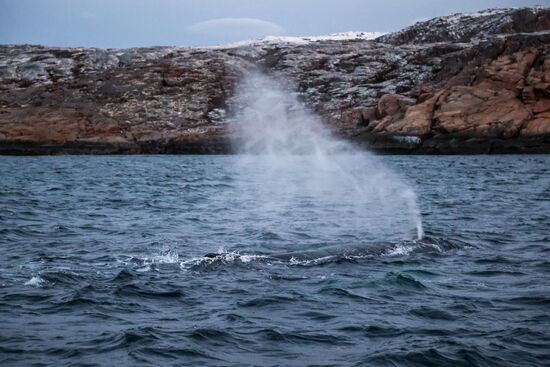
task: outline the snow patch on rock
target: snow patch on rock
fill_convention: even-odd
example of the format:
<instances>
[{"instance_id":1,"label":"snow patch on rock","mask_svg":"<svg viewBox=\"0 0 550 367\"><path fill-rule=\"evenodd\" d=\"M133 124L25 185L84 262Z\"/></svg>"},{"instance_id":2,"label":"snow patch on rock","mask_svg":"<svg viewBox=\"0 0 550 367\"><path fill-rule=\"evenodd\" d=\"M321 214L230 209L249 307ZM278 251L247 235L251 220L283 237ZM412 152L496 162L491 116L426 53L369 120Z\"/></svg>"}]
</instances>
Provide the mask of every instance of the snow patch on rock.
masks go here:
<instances>
[{"instance_id":1,"label":"snow patch on rock","mask_svg":"<svg viewBox=\"0 0 550 367\"><path fill-rule=\"evenodd\" d=\"M332 41L363 40L373 40L387 34L384 32L343 32L326 35L318 36L306 36L302 37L290 36L268 36L261 38L241 41L223 45L209 47L215 49L224 49L246 47L252 46L271 45L281 44L284 45L305 45L313 42Z\"/></svg>"}]
</instances>

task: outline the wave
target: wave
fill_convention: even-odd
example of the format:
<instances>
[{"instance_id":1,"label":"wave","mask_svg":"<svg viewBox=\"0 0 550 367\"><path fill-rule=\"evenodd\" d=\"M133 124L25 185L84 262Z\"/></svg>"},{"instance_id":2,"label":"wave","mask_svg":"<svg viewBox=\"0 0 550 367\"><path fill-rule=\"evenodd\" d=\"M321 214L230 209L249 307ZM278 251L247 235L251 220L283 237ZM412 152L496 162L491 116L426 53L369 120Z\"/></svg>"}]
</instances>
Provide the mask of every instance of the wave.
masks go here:
<instances>
[{"instance_id":1,"label":"wave","mask_svg":"<svg viewBox=\"0 0 550 367\"><path fill-rule=\"evenodd\" d=\"M155 299L156 298L161 298L165 299L170 298L180 298L184 296L184 293L179 289L164 289L159 287L153 288L147 288L142 285L132 284L128 284L120 287L115 290L114 294L121 297L131 297Z\"/></svg>"},{"instance_id":2,"label":"wave","mask_svg":"<svg viewBox=\"0 0 550 367\"><path fill-rule=\"evenodd\" d=\"M383 366L449 366L484 365L488 366L493 365L506 365L506 360L496 357L488 358L485 351L477 348L464 348L459 350L458 353L454 353L437 350L434 348L426 348L426 349L409 352L395 351L380 353L369 357L363 360L361 364Z\"/></svg>"},{"instance_id":3,"label":"wave","mask_svg":"<svg viewBox=\"0 0 550 367\"><path fill-rule=\"evenodd\" d=\"M272 328L266 328L257 330L247 333L248 336L253 335L269 342L280 342L294 344L326 344L334 346L335 345L352 345L353 343L347 338L340 335L335 335L320 333L309 332L285 331Z\"/></svg>"},{"instance_id":4,"label":"wave","mask_svg":"<svg viewBox=\"0 0 550 367\"><path fill-rule=\"evenodd\" d=\"M29 286L39 288L47 288L59 283L63 284L72 285L80 284L85 278L84 276L75 272L71 271L67 269L55 269L57 270L42 271L38 274L33 276L23 284L26 286Z\"/></svg>"}]
</instances>

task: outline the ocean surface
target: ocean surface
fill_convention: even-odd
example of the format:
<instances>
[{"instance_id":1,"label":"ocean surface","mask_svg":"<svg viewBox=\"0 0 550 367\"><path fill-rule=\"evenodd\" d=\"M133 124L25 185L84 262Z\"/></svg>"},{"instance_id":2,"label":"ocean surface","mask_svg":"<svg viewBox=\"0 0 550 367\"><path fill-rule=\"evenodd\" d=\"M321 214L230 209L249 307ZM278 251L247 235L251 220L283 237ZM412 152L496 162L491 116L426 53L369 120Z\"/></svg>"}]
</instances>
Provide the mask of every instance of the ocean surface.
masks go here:
<instances>
[{"instance_id":1,"label":"ocean surface","mask_svg":"<svg viewBox=\"0 0 550 367\"><path fill-rule=\"evenodd\" d=\"M357 192L374 195L368 187L350 191L347 185L330 185L314 192L300 182L311 173L307 167L295 167L293 177L269 177L237 156L114 156L0 157L0 366L472 366L549 366L550 358L550 156L390 156L378 158L414 191L425 234L418 240L413 220L395 205L381 200L376 207L355 205Z\"/></svg>"}]
</instances>

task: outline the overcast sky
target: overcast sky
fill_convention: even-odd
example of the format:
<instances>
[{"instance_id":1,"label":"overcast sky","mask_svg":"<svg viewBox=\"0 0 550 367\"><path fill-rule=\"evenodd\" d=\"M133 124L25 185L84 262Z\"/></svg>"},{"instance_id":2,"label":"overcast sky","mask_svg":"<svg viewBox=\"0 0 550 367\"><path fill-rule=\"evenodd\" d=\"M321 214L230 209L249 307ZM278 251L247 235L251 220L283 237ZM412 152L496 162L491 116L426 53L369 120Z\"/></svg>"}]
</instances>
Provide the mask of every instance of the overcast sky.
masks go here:
<instances>
[{"instance_id":1,"label":"overcast sky","mask_svg":"<svg viewBox=\"0 0 550 367\"><path fill-rule=\"evenodd\" d=\"M160 45L201 46L220 44L268 35L319 35L348 31L396 31L417 21L458 12L469 12L494 7L519 7L539 4L550 6L550 0L310 0L0 0L0 44L42 44L52 46L126 47Z\"/></svg>"}]
</instances>

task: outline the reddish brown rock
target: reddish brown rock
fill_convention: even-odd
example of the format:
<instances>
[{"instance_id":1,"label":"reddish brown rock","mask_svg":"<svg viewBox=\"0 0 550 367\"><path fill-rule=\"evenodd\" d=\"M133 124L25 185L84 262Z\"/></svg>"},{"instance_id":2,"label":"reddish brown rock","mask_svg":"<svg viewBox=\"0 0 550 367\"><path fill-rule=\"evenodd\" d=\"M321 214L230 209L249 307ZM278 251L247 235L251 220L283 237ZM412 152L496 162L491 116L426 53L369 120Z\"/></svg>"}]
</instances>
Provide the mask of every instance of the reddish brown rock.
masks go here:
<instances>
[{"instance_id":1,"label":"reddish brown rock","mask_svg":"<svg viewBox=\"0 0 550 367\"><path fill-rule=\"evenodd\" d=\"M526 137L541 136L546 136L544 135L550 136L550 112L546 112L537 115L535 119L529 121L521 131L521 135Z\"/></svg>"},{"instance_id":2,"label":"reddish brown rock","mask_svg":"<svg viewBox=\"0 0 550 367\"><path fill-rule=\"evenodd\" d=\"M434 110L435 105L440 96L441 95L437 95L420 104L408 108L403 118L393 123L386 128L386 131L398 135L404 135L423 136L429 134L431 130Z\"/></svg>"},{"instance_id":3,"label":"reddish brown rock","mask_svg":"<svg viewBox=\"0 0 550 367\"><path fill-rule=\"evenodd\" d=\"M377 113L379 117L392 116L396 114L401 113L409 106L414 105L416 101L412 98L401 95L393 94L386 94L379 99L377 109Z\"/></svg>"},{"instance_id":4,"label":"reddish brown rock","mask_svg":"<svg viewBox=\"0 0 550 367\"><path fill-rule=\"evenodd\" d=\"M80 110L59 108L54 110L53 109L37 107L27 107L19 109L9 108L2 109L0 132L3 139L9 139L35 142L56 143L64 143L75 140L86 131L86 121Z\"/></svg>"},{"instance_id":5,"label":"reddish brown rock","mask_svg":"<svg viewBox=\"0 0 550 367\"><path fill-rule=\"evenodd\" d=\"M543 99L536 101L532 107L532 112L535 114L537 114L550 111L550 99Z\"/></svg>"},{"instance_id":6,"label":"reddish brown rock","mask_svg":"<svg viewBox=\"0 0 550 367\"><path fill-rule=\"evenodd\" d=\"M443 133L460 135L470 137L502 138L506 139L515 136L524 123L531 118L531 114L512 91L502 90L496 90L472 87L454 87L439 104L434 116L434 129Z\"/></svg>"}]
</instances>

